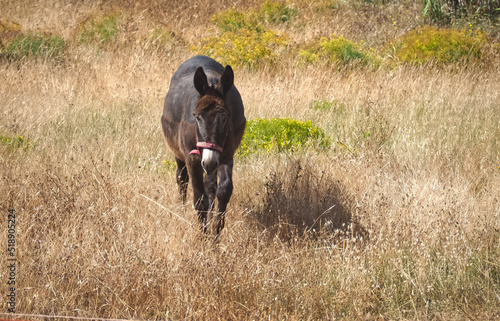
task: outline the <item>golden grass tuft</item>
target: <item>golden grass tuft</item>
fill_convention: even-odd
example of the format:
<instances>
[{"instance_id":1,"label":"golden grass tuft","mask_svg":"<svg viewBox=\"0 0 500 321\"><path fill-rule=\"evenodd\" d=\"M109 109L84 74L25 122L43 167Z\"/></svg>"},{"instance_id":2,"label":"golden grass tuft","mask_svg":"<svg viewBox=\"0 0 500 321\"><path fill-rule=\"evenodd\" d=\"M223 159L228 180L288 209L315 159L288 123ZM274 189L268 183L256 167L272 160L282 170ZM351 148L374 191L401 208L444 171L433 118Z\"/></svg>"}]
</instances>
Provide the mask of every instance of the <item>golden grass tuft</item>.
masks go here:
<instances>
[{"instance_id":1,"label":"golden grass tuft","mask_svg":"<svg viewBox=\"0 0 500 321\"><path fill-rule=\"evenodd\" d=\"M499 319L500 271L500 169L499 67L490 67L458 65L446 69L429 66L403 66L375 70L360 67L346 70L321 66L297 66L288 57L272 68L236 69L235 83L242 95L248 119L287 117L320 125L333 144L325 151L305 149L293 154L279 153L253 154L235 159L233 196L229 204L225 228L215 244L202 237L191 204L182 205L177 192L171 154L162 139L160 122L163 100L174 70L192 54L188 47L210 33L210 16L232 7L232 1L206 2L192 0L148 3L142 1L69 4L58 1L43 1L37 5L7 1L1 15L30 31L46 31L63 36L68 45L63 60L0 61L0 136L26 138L30 148L16 148L0 142L0 207L2 240L7 238L7 210L16 209L17 242L16 307L17 313L151 320L204 320L447 319ZM334 33L359 41L353 34L366 27L366 42L373 46L391 35L366 26L390 26L383 30L398 33L389 17L409 17L419 9L405 1L368 5L354 1L329 8L326 1L290 3L298 13L288 25L278 27L303 41ZM78 45L74 38L82 20L113 11L120 11L116 44L105 47ZM0 269L0 294L7 293L7 269L4 263ZM260 1L244 1L238 10L260 7ZM7 249L0 248L0 258L5 264ZM192 16L198 15L200 25L192 26ZM0 300L2 311L8 310L6 300ZM314 108L314 102L324 102L325 108Z\"/></svg>"}]
</instances>

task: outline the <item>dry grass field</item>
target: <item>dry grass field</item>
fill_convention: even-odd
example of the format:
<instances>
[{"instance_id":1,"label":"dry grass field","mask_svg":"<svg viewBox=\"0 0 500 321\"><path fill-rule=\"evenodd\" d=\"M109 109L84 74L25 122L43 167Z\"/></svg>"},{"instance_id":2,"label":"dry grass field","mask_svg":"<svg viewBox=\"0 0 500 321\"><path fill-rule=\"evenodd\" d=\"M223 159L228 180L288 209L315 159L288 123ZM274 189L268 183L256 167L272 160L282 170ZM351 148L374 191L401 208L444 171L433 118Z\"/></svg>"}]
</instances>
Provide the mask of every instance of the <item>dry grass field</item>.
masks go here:
<instances>
[{"instance_id":1,"label":"dry grass field","mask_svg":"<svg viewBox=\"0 0 500 321\"><path fill-rule=\"evenodd\" d=\"M383 53L388 43L430 21L422 15L422 1L316 1L290 0L295 16L286 23L264 22L265 26L289 38L277 61L235 68L235 83L242 95L248 119L284 117L307 121L323 128L331 143L326 149L302 148L292 152L265 151L235 158L233 196L229 204L225 228L215 244L201 235L191 204L182 205L177 190L172 154L164 144L160 124L163 102L173 72L185 60L195 55L199 40L216 34L213 16L225 10L256 11L264 1L83 1L43 0L33 2L2 0L0 18L4 27L0 56L0 232L0 312L8 312L8 210L15 210L16 312L47 315L152 320L499 320L500 314L500 58L494 46L476 62L447 64L399 64ZM374 49L381 58L380 67L327 63L304 64L295 60L294 47L334 33ZM27 32L59 36L67 43L61 55L7 57L8 37ZM110 15L117 20L109 40L89 31ZM492 44L498 43L499 20L482 22Z\"/></svg>"}]
</instances>

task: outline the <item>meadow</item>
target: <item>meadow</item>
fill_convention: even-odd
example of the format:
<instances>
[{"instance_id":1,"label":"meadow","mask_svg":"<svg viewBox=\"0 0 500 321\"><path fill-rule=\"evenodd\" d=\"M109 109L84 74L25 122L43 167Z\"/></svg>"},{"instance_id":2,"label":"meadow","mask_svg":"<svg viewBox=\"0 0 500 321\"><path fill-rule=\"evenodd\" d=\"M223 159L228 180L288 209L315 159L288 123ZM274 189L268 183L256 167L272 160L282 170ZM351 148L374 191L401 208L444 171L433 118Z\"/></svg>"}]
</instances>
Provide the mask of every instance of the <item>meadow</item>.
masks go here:
<instances>
[{"instance_id":1,"label":"meadow","mask_svg":"<svg viewBox=\"0 0 500 321\"><path fill-rule=\"evenodd\" d=\"M287 2L258 0L52 1L2 0L0 18L0 236L0 313L8 312L9 245L8 214L15 210L15 312L27 314L143 320L490 320L500 318L500 25L498 15L446 13L446 7L428 7L440 1L291 0ZM177 191L173 156L163 141L160 122L164 98L172 75L182 62L197 54L206 54L235 67L235 84L241 94L251 129L234 161L234 189L222 233L216 242L202 236L191 202L183 205ZM47 317L30 317L34 320L55 320ZM259 125L274 133L258 132ZM282 134L293 124L292 134Z\"/></svg>"}]
</instances>

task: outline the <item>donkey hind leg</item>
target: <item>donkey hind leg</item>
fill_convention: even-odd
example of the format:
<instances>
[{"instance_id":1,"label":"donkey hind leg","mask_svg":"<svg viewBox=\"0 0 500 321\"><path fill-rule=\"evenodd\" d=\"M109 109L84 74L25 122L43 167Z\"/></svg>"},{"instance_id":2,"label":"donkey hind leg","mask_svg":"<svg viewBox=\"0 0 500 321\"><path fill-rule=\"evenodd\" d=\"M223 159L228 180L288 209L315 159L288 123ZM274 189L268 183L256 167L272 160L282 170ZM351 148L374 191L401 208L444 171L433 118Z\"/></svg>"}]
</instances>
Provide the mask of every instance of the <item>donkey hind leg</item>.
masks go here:
<instances>
[{"instance_id":1,"label":"donkey hind leg","mask_svg":"<svg viewBox=\"0 0 500 321\"><path fill-rule=\"evenodd\" d=\"M227 205L231 197L233 190L232 173L233 163L232 161L227 164L221 165L218 170L219 184L216 191L217 203L217 211L212 220L211 225L212 229L212 233L216 235L220 233L224 227L225 223L225 216Z\"/></svg>"},{"instance_id":2,"label":"donkey hind leg","mask_svg":"<svg viewBox=\"0 0 500 321\"><path fill-rule=\"evenodd\" d=\"M185 162L181 161L180 159L176 159L177 167L176 174L176 178L183 206L184 205L185 205L187 195L187 191L189 179L189 177L187 169Z\"/></svg>"}]
</instances>

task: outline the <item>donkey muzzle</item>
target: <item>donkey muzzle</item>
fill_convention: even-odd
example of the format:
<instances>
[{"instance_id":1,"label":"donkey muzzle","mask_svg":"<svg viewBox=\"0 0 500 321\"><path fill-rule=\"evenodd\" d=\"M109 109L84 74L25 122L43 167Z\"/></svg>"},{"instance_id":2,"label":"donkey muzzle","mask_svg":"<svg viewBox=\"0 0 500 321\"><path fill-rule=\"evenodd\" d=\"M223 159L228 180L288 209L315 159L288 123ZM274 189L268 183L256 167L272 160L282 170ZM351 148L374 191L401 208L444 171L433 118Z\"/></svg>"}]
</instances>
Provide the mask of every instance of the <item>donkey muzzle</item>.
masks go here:
<instances>
[{"instance_id":1,"label":"donkey muzzle","mask_svg":"<svg viewBox=\"0 0 500 321\"><path fill-rule=\"evenodd\" d=\"M218 168L219 164L219 157L220 153L218 151L211 149L203 149L202 154L202 158L201 163L202 167L206 174L211 174Z\"/></svg>"}]
</instances>

